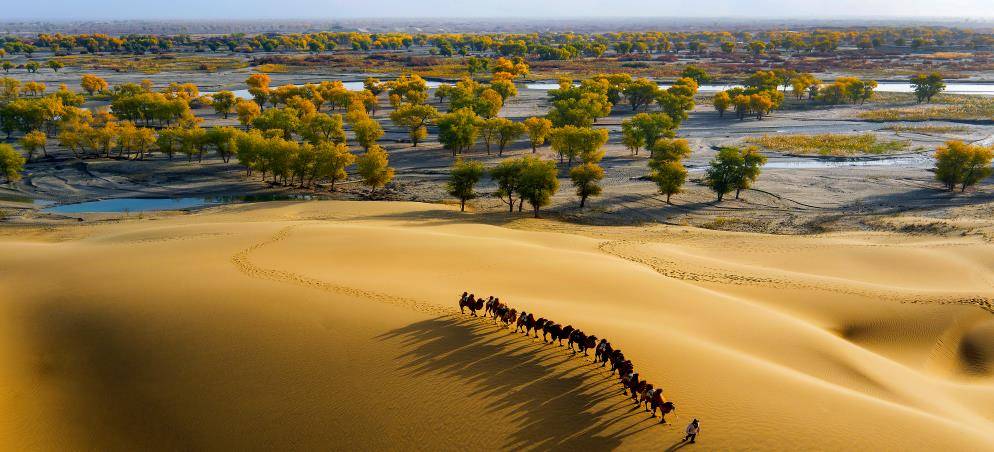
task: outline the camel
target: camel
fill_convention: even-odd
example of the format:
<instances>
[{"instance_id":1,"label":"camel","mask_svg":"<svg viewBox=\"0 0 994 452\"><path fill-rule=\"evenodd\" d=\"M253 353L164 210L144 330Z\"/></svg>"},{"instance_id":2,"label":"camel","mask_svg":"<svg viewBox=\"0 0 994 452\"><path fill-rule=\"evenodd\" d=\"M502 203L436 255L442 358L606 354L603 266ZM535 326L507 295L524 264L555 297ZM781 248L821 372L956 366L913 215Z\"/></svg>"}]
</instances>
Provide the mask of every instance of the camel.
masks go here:
<instances>
[{"instance_id":1,"label":"camel","mask_svg":"<svg viewBox=\"0 0 994 452\"><path fill-rule=\"evenodd\" d=\"M526 332L529 324L535 321L532 315L523 311L518 317L515 332L520 332L518 331Z\"/></svg>"},{"instance_id":2,"label":"camel","mask_svg":"<svg viewBox=\"0 0 994 452\"><path fill-rule=\"evenodd\" d=\"M565 339L569 339L575 330L572 325L568 325L565 327L563 327L560 333L556 339L558 341L558 345L561 346L563 345L562 342Z\"/></svg>"},{"instance_id":3,"label":"camel","mask_svg":"<svg viewBox=\"0 0 994 452\"><path fill-rule=\"evenodd\" d=\"M540 329L544 328L545 325L550 322L544 318L539 318L534 324L532 328L534 333L534 337L538 339L538 333Z\"/></svg>"},{"instance_id":4,"label":"camel","mask_svg":"<svg viewBox=\"0 0 994 452\"><path fill-rule=\"evenodd\" d=\"M653 394L655 392L654 385L647 383L642 391L641 391L637 405L644 406L644 411L648 412L650 398Z\"/></svg>"},{"instance_id":5,"label":"camel","mask_svg":"<svg viewBox=\"0 0 994 452\"><path fill-rule=\"evenodd\" d=\"M543 328L543 333L542 337L544 342L547 342L546 338L550 334L554 342L558 336L561 332L562 328L558 323L554 323L548 320Z\"/></svg>"},{"instance_id":6,"label":"camel","mask_svg":"<svg viewBox=\"0 0 994 452\"><path fill-rule=\"evenodd\" d=\"M472 316L477 316L476 311L482 309L485 301L481 298L477 300L473 294L469 294L468 296L464 295L460 300L459 305L461 313L465 314L464 308L470 309Z\"/></svg>"},{"instance_id":7,"label":"camel","mask_svg":"<svg viewBox=\"0 0 994 452\"><path fill-rule=\"evenodd\" d=\"M655 414L657 407L660 411L660 423L666 423L665 419L665 415L675 410L675 405L671 402L665 400L662 395L662 390L660 389L655 392L650 400L651 409L651 417L655 417Z\"/></svg>"},{"instance_id":8,"label":"camel","mask_svg":"<svg viewBox=\"0 0 994 452\"><path fill-rule=\"evenodd\" d=\"M594 362L601 361L601 366L602 368L606 366L614 352L613 348L609 342L605 339L602 339L595 352L595 357Z\"/></svg>"},{"instance_id":9,"label":"camel","mask_svg":"<svg viewBox=\"0 0 994 452\"><path fill-rule=\"evenodd\" d=\"M511 324L515 323L517 319L518 315L516 309L510 309L504 313L501 317L502 322L504 323L504 328L507 328Z\"/></svg>"}]
</instances>

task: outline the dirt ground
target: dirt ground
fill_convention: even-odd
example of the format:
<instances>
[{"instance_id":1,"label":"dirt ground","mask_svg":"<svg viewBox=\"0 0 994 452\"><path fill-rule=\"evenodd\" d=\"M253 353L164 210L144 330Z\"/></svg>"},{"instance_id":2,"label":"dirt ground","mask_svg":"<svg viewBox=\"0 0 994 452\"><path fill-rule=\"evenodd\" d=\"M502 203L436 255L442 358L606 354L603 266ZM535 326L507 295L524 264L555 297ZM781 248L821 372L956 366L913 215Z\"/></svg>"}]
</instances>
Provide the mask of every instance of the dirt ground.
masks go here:
<instances>
[{"instance_id":1,"label":"dirt ground","mask_svg":"<svg viewBox=\"0 0 994 452\"><path fill-rule=\"evenodd\" d=\"M677 194L669 205L647 178L646 153L634 156L620 143L620 122L632 114L624 104L596 125L610 130L610 141L606 147L604 192L581 211L563 167L559 191L545 214L576 222L595 224L666 223L776 233L803 233L845 229L894 229L929 232L972 231L971 220L989 219L988 206L994 199L988 180L963 194L943 192L932 179L932 152L938 144L950 139L987 143L994 137L994 124L955 124L938 121L928 124L964 127L968 130L938 135L887 131L882 128L896 123L879 123L857 120L859 111L895 105L890 103L818 108L786 108L760 121L721 118L703 99L677 133L692 142L694 153L684 162L690 172L684 193ZM67 218L40 212L37 200L62 203L118 197L163 197L302 193L299 189L271 186L254 178L247 178L238 163L224 163L212 156L200 163L156 155L146 162L117 159L73 160L65 150L55 149L52 157L28 163L23 180L14 186L0 188L0 204L7 222L61 221ZM911 141L906 154L846 159L766 153L770 160L755 186L737 198L715 203L713 194L698 182L718 146L741 143L744 138L766 134L873 132L883 138ZM379 198L450 203L443 187L452 158L450 152L441 148L432 129L427 141L414 148L407 143L405 131L390 123L387 103L375 115L387 132L380 142L390 153L390 164L397 169L397 178L386 190L373 195L353 181L336 194L323 190L305 193L337 199ZM172 82L194 82L204 91L241 88L251 69L235 69L211 74L170 72L157 74L101 73L112 85L149 78L159 87ZM548 111L546 92L520 86L518 95L506 104L500 115L518 120ZM365 74L273 73L273 86L333 79L361 80ZM489 156L480 142L464 156L492 165L502 159L532 152L526 141L520 140L498 157L495 148ZM485 179L478 190L484 195L470 203L473 210L503 216L506 206L492 196L495 186ZM68 68L58 73L12 74L20 78L38 80L54 88L59 83L77 84L80 71ZM237 124L234 118L223 120L210 109L199 109L196 114L207 119L202 125ZM542 146L538 153L556 158L549 146ZM98 101L86 107L105 108Z\"/></svg>"}]
</instances>

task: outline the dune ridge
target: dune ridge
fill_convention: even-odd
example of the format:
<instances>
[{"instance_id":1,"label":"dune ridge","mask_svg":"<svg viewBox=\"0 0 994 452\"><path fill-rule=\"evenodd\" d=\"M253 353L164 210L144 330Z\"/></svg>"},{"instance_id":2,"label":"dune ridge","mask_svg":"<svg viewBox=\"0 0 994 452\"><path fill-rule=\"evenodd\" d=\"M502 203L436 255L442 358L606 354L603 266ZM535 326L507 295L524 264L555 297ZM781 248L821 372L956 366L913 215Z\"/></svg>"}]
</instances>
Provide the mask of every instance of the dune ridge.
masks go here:
<instances>
[{"instance_id":1,"label":"dune ridge","mask_svg":"<svg viewBox=\"0 0 994 452\"><path fill-rule=\"evenodd\" d=\"M567 225L542 219L483 225L449 207L412 203L288 202L212 209L196 214L97 224L0 238L0 295L5 301L0 322L1 399L0 437L10 449L326 448L446 450L451 449L657 449L677 446L690 417L703 419L699 447L714 449L994 450L994 325L989 308L994 247L972 238L928 239L892 234L850 233L794 238L663 226L632 228ZM660 426L626 402L614 377L561 349L459 314L456 302L462 290L499 297L509 304L610 339L678 406L670 425Z\"/></svg>"}]
</instances>

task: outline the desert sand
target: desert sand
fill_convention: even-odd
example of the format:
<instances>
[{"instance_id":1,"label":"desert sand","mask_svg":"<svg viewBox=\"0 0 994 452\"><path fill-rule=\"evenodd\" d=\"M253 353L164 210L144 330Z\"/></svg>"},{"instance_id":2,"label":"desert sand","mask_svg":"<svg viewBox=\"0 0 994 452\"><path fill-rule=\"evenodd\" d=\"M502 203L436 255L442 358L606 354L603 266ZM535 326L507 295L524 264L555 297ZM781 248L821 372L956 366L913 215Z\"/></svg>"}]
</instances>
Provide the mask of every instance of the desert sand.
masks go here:
<instances>
[{"instance_id":1,"label":"desert sand","mask_svg":"<svg viewBox=\"0 0 994 452\"><path fill-rule=\"evenodd\" d=\"M660 225L647 227L587 226L532 219L492 221L447 206L415 203L326 201L231 205L191 213L55 226L5 227L0 242L0 442L9 450L256 450L260 449L413 450L662 450L679 445L685 425L695 416L703 421L699 442L682 450L992 450L994 440L994 247L978 236L918 236L879 232L849 232L802 236L777 236ZM607 372L563 350L458 313L457 296L465 290L500 297L504 302L611 339L678 408L666 426L631 406Z\"/></svg>"}]
</instances>

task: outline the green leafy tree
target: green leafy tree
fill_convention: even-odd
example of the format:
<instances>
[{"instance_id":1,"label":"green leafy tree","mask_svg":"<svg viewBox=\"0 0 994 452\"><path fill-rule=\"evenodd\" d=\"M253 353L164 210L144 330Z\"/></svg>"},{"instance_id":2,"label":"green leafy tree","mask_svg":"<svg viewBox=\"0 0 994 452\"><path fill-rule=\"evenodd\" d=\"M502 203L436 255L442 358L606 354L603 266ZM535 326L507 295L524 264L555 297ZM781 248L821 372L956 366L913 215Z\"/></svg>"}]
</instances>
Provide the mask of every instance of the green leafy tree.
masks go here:
<instances>
[{"instance_id":1,"label":"green leafy tree","mask_svg":"<svg viewBox=\"0 0 994 452\"><path fill-rule=\"evenodd\" d=\"M353 132L358 143L365 149L369 151L384 134L383 130L379 123L374 119L367 117L353 123Z\"/></svg>"},{"instance_id":2,"label":"green leafy tree","mask_svg":"<svg viewBox=\"0 0 994 452\"><path fill-rule=\"evenodd\" d=\"M598 129L569 126L565 126L553 129L550 135L551 146L559 155L561 163L565 158L571 167L575 157L586 163L598 163L604 155L603 145L608 141L608 133L606 129Z\"/></svg>"},{"instance_id":3,"label":"green leafy tree","mask_svg":"<svg viewBox=\"0 0 994 452\"><path fill-rule=\"evenodd\" d=\"M665 113L640 113L635 115L631 118L622 122L623 136L627 127L629 135L641 137L641 139L632 138L631 143L639 143L643 145L654 143L661 137L675 137L676 125L670 116ZM637 147L634 153L638 153Z\"/></svg>"},{"instance_id":4,"label":"green leafy tree","mask_svg":"<svg viewBox=\"0 0 994 452\"><path fill-rule=\"evenodd\" d=\"M523 121L527 134L528 134L533 153L537 152L537 147L545 143L545 142L552 130L552 122L546 118L534 117L529 117Z\"/></svg>"},{"instance_id":5,"label":"green leafy tree","mask_svg":"<svg viewBox=\"0 0 994 452\"><path fill-rule=\"evenodd\" d=\"M644 110L655 100L659 93L660 89L656 82L644 78L640 78L634 80L624 88L623 92L631 107L632 111Z\"/></svg>"},{"instance_id":6,"label":"green leafy tree","mask_svg":"<svg viewBox=\"0 0 994 452\"><path fill-rule=\"evenodd\" d=\"M699 85L710 83L712 79L711 75L705 70L693 65L689 65L684 68L679 77L692 79Z\"/></svg>"},{"instance_id":7,"label":"green leafy tree","mask_svg":"<svg viewBox=\"0 0 994 452\"><path fill-rule=\"evenodd\" d=\"M719 113L719 117L723 117L724 113L728 110L732 103L729 93L725 91L722 91L715 94L712 103L715 109Z\"/></svg>"},{"instance_id":8,"label":"green leafy tree","mask_svg":"<svg viewBox=\"0 0 994 452\"><path fill-rule=\"evenodd\" d=\"M478 197L474 190L475 186L480 180L485 172L482 163L473 161L465 161L460 158L456 160L451 170L450 178L447 184L448 193L460 200L460 210L465 211L465 202Z\"/></svg>"},{"instance_id":9,"label":"green leafy tree","mask_svg":"<svg viewBox=\"0 0 994 452\"><path fill-rule=\"evenodd\" d=\"M295 109L287 107L285 108L271 108L264 111L258 116L252 120L253 127L263 131L272 130L279 130L284 139L290 139L300 126L300 118Z\"/></svg>"},{"instance_id":10,"label":"green leafy tree","mask_svg":"<svg viewBox=\"0 0 994 452\"><path fill-rule=\"evenodd\" d=\"M721 149L711 162L705 176L705 184L716 193L719 203L725 194L735 191L737 200L742 189L749 188L758 177L762 166L766 161L766 157L759 153L757 149L753 148L742 149L734 147L726 147Z\"/></svg>"},{"instance_id":11,"label":"green leafy tree","mask_svg":"<svg viewBox=\"0 0 994 452\"><path fill-rule=\"evenodd\" d=\"M17 181L21 179L21 173L25 164L25 160L10 144L0 144L0 173L4 178L4 183L9 184Z\"/></svg>"},{"instance_id":12,"label":"green leafy tree","mask_svg":"<svg viewBox=\"0 0 994 452\"><path fill-rule=\"evenodd\" d=\"M344 143L337 143L325 141L315 145L315 178L320 179L326 179L330 181L330 190L335 191L337 182L348 179L347 168L356 162L356 156L350 152Z\"/></svg>"},{"instance_id":13,"label":"green leafy tree","mask_svg":"<svg viewBox=\"0 0 994 452\"><path fill-rule=\"evenodd\" d=\"M230 91L221 91L211 95L212 105L216 113L223 115L226 120L234 108L238 100L236 96Z\"/></svg>"},{"instance_id":14,"label":"green leafy tree","mask_svg":"<svg viewBox=\"0 0 994 452\"><path fill-rule=\"evenodd\" d=\"M961 192L992 174L991 163L994 153L994 148L970 144L960 141L950 141L938 148L935 153L936 165L935 178L950 190L954 190L958 184Z\"/></svg>"},{"instance_id":15,"label":"green leafy tree","mask_svg":"<svg viewBox=\"0 0 994 452\"><path fill-rule=\"evenodd\" d=\"M534 217L538 219L540 208L549 204L553 195L558 191L559 185L556 164L551 160L543 160L533 156L527 156L523 159L523 166L518 183L519 198L529 203L533 209Z\"/></svg>"},{"instance_id":16,"label":"green leafy tree","mask_svg":"<svg viewBox=\"0 0 994 452\"><path fill-rule=\"evenodd\" d=\"M47 137L45 133L37 129L26 134L21 138L20 143L27 153L27 159L28 161L32 160L35 153L40 148L47 158L46 143L47 145Z\"/></svg>"},{"instance_id":17,"label":"green leafy tree","mask_svg":"<svg viewBox=\"0 0 994 452\"><path fill-rule=\"evenodd\" d=\"M583 208L588 197L598 195L603 191L599 184L604 176L604 170L598 165L594 163L586 163L571 169L569 175L577 196L580 198L580 208Z\"/></svg>"},{"instance_id":18,"label":"green leafy tree","mask_svg":"<svg viewBox=\"0 0 994 452\"><path fill-rule=\"evenodd\" d=\"M491 178L493 179L497 186L495 194L501 201L509 206L509 212L514 212L515 198L520 184L521 176L524 166L524 159L505 159L490 171Z\"/></svg>"},{"instance_id":19,"label":"green leafy tree","mask_svg":"<svg viewBox=\"0 0 994 452\"><path fill-rule=\"evenodd\" d=\"M364 184L368 186L374 191L378 188L383 187L393 179L394 175L394 169L389 166L389 160L387 152L381 147L377 145L372 145L365 153L358 157L357 162L357 170Z\"/></svg>"},{"instance_id":20,"label":"green leafy tree","mask_svg":"<svg viewBox=\"0 0 994 452\"><path fill-rule=\"evenodd\" d=\"M652 180L656 183L659 193L666 195L666 202L669 203L672 195L680 193L687 176L687 170L680 161L661 161L653 170L651 174Z\"/></svg>"},{"instance_id":21,"label":"green leafy tree","mask_svg":"<svg viewBox=\"0 0 994 452\"><path fill-rule=\"evenodd\" d=\"M437 120L437 124L439 131L439 140L445 149L451 150L453 157L467 149L475 143L479 132L478 125L482 120L474 111L468 108L461 108L443 115Z\"/></svg>"},{"instance_id":22,"label":"green leafy tree","mask_svg":"<svg viewBox=\"0 0 994 452\"><path fill-rule=\"evenodd\" d=\"M925 102L930 103L933 97L945 90L946 86L943 79L942 75L936 72L929 74L918 74L911 79L911 84L913 87L918 103Z\"/></svg>"},{"instance_id":23,"label":"green leafy tree","mask_svg":"<svg viewBox=\"0 0 994 452\"><path fill-rule=\"evenodd\" d=\"M517 122L504 118L495 118L497 121L495 132L495 140L498 146L498 156L502 156L503 152L508 145L526 133L526 126L522 123Z\"/></svg>"},{"instance_id":24,"label":"green leafy tree","mask_svg":"<svg viewBox=\"0 0 994 452\"><path fill-rule=\"evenodd\" d=\"M343 120L340 114L313 113L302 118L299 132L302 138L314 145L329 141L336 143L342 144L346 142L346 136L343 124Z\"/></svg>"},{"instance_id":25,"label":"green leafy tree","mask_svg":"<svg viewBox=\"0 0 994 452\"><path fill-rule=\"evenodd\" d=\"M439 112L431 105L401 103L390 115L391 120L396 124L407 129L413 147L417 146L419 142L427 136L427 125L436 120L439 116Z\"/></svg>"}]
</instances>

